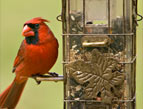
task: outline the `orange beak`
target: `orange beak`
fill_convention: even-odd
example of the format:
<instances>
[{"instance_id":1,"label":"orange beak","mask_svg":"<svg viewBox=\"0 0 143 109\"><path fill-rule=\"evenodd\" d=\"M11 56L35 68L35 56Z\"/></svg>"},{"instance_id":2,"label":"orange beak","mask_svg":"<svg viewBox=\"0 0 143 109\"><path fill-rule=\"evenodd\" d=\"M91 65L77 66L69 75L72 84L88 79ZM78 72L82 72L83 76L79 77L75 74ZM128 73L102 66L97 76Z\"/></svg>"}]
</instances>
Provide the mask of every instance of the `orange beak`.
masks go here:
<instances>
[{"instance_id":1,"label":"orange beak","mask_svg":"<svg viewBox=\"0 0 143 109\"><path fill-rule=\"evenodd\" d=\"M26 37L33 36L35 35L34 31L32 29L26 25L25 25L22 32L22 35Z\"/></svg>"}]
</instances>

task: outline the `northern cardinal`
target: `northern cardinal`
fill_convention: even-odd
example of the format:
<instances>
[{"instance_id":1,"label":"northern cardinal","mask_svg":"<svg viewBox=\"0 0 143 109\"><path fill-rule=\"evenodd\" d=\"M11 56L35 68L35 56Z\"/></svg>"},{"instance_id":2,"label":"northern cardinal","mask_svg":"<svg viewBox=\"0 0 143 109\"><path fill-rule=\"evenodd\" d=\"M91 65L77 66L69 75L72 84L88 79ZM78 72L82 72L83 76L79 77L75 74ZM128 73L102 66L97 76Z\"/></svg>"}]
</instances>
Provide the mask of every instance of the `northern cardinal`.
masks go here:
<instances>
[{"instance_id":1,"label":"northern cardinal","mask_svg":"<svg viewBox=\"0 0 143 109\"><path fill-rule=\"evenodd\" d=\"M46 73L48 73L51 68L55 63L57 59L58 55L58 42L54 35L47 25L43 22L50 22L47 20L43 19L39 17L38 17L30 20L25 23L23 29L22 34L25 38L22 43L19 50L14 62L13 68L13 72L15 72L16 76L14 80L2 94L0 94L0 108L4 108L13 109L15 108L19 100L26 83L28 79L28 77L30 77L34 75L42 75Z\"/></svg>"}]
</instances>

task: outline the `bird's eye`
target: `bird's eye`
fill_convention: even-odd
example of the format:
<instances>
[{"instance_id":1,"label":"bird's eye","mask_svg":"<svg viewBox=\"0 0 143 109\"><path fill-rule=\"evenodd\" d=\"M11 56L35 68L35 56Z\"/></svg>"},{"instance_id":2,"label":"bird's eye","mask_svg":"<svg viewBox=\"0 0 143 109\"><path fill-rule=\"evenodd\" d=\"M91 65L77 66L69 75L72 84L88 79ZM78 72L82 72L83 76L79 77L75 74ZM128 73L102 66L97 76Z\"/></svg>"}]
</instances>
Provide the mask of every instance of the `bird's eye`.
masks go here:
<instances>
[{"instance_id":1,"label":"bird's eye","mask_svg":"<svg viewBox=\"0 0 143 109\"><path fill-rule=\"evenodd\" d=\"M35 24L35 28L39 28L39 24Z\"/></svg>"}]
</instances>

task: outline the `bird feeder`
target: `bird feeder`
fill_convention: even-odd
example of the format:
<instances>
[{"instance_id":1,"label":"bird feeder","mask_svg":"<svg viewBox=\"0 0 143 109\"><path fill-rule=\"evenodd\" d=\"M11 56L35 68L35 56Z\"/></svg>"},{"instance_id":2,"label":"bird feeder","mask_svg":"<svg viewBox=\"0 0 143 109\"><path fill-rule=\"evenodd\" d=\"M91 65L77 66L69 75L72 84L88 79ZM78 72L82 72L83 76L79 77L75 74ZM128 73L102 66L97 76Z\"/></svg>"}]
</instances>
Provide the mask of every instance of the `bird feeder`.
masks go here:
<instances>
[{"instance_id":1,"label":"bird feeder","mask_svg":"<svg viewBox=\"0 0 143 109\"><path fill-rule=\"evenodd\" d=\"M136 82L135 78L136 72L136 28L137 22L136 18L137 12L137 0L62 0L62 9L63 37L63 61L64 83L64 109L135 109L135 92Z\"/></svg>"}]
</instances>

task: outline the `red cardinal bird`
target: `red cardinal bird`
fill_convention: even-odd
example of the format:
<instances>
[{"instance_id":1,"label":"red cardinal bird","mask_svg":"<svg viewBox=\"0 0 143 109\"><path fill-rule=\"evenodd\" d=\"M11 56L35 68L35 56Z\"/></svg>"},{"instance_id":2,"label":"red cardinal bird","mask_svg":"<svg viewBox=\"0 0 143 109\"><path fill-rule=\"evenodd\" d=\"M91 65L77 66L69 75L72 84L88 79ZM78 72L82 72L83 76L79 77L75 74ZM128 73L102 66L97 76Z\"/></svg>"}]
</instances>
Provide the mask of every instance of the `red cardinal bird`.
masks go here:
<instances>
[{"instance_id":1,"label":"red cardinal bird","mask_svg":"<svg viewBox=\"0 0 143 109\"><path fill-rule=\"evenodd\" d=\"M16 58L14 62L13 68L13 72L15 72L16 76L14 80L2 94L0 94L0 108L3 108L14 109L20 98L22 92L28 79L28 77L30 77L34 75L42 75L46 73L48 73L51 68L55 63L57 59L58 53L58 44L57 40L54 36L52 32L49 28L44 22L48 22L48 20L43 19L39 17L38 18L34 18L30 20L25 23L23 28L22 35L26 37L25 38L22 43L19 50Z\"/></svg>"}]
</instances>

